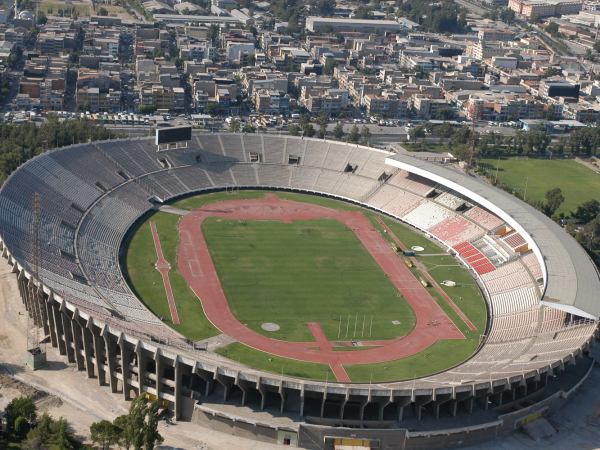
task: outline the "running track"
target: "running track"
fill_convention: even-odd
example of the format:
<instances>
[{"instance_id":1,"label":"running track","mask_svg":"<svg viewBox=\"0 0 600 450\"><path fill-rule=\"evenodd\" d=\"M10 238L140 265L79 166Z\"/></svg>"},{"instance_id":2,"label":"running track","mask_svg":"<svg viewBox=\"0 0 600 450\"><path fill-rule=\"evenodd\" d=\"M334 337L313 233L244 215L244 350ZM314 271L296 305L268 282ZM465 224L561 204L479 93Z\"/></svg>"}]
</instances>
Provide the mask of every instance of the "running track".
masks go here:
<instances>
[{"instance_id":1,"label":"running track","mask_svg":"<svg viewBox=\"0 0 600 450\"><path fill-rule=\"evenodd\" d=\"M222 332L242 343L256 349L283 357L329 365L340 381L348 381L343 369L344 365L377 363L398 359L419 353L441 339L465 339L463 335L375 228L367 217L359 211L341 211L316 205L280 199L271 193L262 199L231 200L208 205L183 216L179 224L180 242L178 253L178 268L201 302L207 318ZM365 345L380 345L380 347L365 350L345 352L335 351L324 335L320 327L310 327L317 340L317 349L314 342L288 342L264 336L243 325L232 313L220 282L201 229L201 224L206 218L215 216L240 220L280 220L286 222L327 218L338 220L352 230L364 246L371 254L390 280L410 305L416 316L416 326L409 335L396 339L375 342L363 341Z\"/></svg>"}]
</instances>

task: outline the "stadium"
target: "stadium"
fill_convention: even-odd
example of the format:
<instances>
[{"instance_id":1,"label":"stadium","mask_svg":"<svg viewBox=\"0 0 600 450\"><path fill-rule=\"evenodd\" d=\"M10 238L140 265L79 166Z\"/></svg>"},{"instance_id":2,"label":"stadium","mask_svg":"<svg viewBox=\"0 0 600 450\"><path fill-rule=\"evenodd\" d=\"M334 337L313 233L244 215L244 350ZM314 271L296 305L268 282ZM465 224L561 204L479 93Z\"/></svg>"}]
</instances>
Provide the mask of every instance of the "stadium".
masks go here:
<instances>
[{"instance_id":1,"label":"stadium","mask_svg":"<svg viewBox=\"0 0 600 450\"><path fill-rule=\"evenodd\" d=\"M240 436L308 448L333 448L351 445L367 448L436 448L470 444L507 434L562 405L590 373L594 361L588 355L600 315L598 271L584 250L557 224L527 204L461 171L405 155L341 142L284 136L232 134L194 134L186 147L160 151L151 138L88 143L57 149L34 158L15 171L0 190L0 232L2 253L14 269L23 303L49 343L86 375L127 400L143 392L159 398L178 420L190 420ZM320 300L319 283L310 298L280 299L287 316L272 309L271 291L258 289L289 278L301 287L319 271L328 283L339 261L329 255L346 251L348 275L327 286L348 288L341 296L332 291ZM301 250L313 242L327 261L315 270L287 264L286 259L303 260ZM271 260L245 236L257 236L256 246L271 239L285 247L270 250ZM253 352L271 354L258 365L243 358ZM316 303L322 315L296 307ZM181 292L196 296L193 302L179 297ZM173 224L173 233L163 233L166 222ZM437 358L457 353L440 365ZM236 290L249 276L253 283ZM165 304L156 304L157 291ZM450 272L435 271L445 264Z\"/></svg>"}]
</instances>

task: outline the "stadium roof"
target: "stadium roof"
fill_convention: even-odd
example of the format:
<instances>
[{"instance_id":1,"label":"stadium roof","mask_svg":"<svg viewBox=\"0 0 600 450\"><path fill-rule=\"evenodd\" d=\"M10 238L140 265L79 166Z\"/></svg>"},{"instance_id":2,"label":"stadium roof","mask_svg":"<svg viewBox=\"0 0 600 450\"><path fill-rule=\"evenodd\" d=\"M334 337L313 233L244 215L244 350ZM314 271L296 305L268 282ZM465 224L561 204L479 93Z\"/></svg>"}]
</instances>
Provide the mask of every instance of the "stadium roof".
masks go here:
<instances>
[{"instance_id":1,"label":"stadium roof","mask_svg":"<svg viewBox=\"0 0 600 450\"><path fill-rule=\"evenodd\" d=\"M542 303L577 315L597 320L600 315L600 276L596 267L582 247L555 222L531 206L508 193L492 186L475 176L468 176L463 173L453 169L418 159L403 153L399 153L386 159L386 164L429 178L462 194L485 207L503 219L526 239L538 257L546 263L543 269L546 288L542 299Z\"/></svg>"}]
</instances>

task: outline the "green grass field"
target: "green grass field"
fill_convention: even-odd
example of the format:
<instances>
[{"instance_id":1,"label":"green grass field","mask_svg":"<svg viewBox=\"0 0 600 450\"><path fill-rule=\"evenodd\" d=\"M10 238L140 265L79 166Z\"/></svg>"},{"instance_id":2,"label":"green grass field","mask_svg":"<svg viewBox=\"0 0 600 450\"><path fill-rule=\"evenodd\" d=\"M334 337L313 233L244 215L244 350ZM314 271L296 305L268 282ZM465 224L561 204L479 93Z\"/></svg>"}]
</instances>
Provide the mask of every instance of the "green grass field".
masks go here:
<instances>
[{"instance_id":1,"label":"green grass field","mask_svg":"<svg viewBox=\"0 0 600 450\"><path fill-rule=\"evenodd\" d=\"M203 223L203 230L224 289L236 316L251 328L267 336L294 341L314 339L305 324L311 321L319 322L330 339L367 339L362 330L363 317L367 333L373 315L372 339L384 339L408 334L414 325L414 314L352 231L339 222L327 219L286 224L273 221L247 222L210 218ZM455 287L443 287L478 329L471 332L434 288L428 288L431 294L468 338L460 341L440 341L418 355L391 362L345 367L353 382L385 381L409 379L435 373L462 362L476 349L487 320L485 304L478 288L468 272L440 247L418 232L389 218L383 218L394 234L408 246L421 245L426 249L418 258L438 282L449 278L459 284ZM150 309L172 326L161 276L155 269L156 256L149 225L150 219L156 223L165 256L173 268L170 275L182 324L173 328L195 341L219 334L205 317L201 304L177 270L176 263L179 216L158 212L141 224L129 244L125 264L131 284ZM335 380L328 366L282 358L235 343L219 349L218 353L244 364L273 373L322 380ZM224 200L262 198L266 191L238 191L213 193L179 200L173 206L191 210L207 204ZM288 192L276 192L279 197L339 209L361 209L357 206L332 199ZM259 327L263 322L274 322L282 326L279 332L266 332ZM362 209L378 229L383 230L375 219L378 214ZM335 351L361 351L360 347L335 347ZM402 325L391 324L399 316Z\"/></svg>"},{"instance_id":2,"label":"green grass field","mask_svg":"<svg viewBox=\"0 0 600 450\"><path fill-rule=\"evenodd\" d=\"M179 332L192 340L199 340L219 334L205 316L200 302L177 269L176 255L179 239L177 231L178 216L161 212L154 214L141 225L131 240L127 252L125 265L130 283L137 294L154 314L159 317ZM161 275L155 268L157 258L150 228L150 220L155 222L160 238L164 255L171 265L170 278L177 305L178 313L181 321L180 325L174 325L171 321L166 295Z\"/></svg>"},{"instance_id":3,"label":"green grass field","mask_svg":"<svg viewBox=\"0 0 600 450\"><path fill-rule=\"evenodd\" d=\"M312 341L313 337L306 326L306 322L318 322L330 340L371 339L388 339L408 334L415 324L414 313L352 231L340 222L329 219L309 221L298 221L288 224L277 221L232 221L209 217L201 226L222 285L234 313L240 321L261 334L288 341ZM276 332L268 332L260 329L263 322L275 322L282 328ZM401 321L400 325L391 324L393 320Z\"/></svg>"},{"instance_id":4,"label":"green grass field","mask_svg":"<svg viewBox=\"0 0 600 450\"><path fill-rule=\"evenodd\" d=\"M217 349L216 353L243 364L277 374L281 374L303 378L318 380L324 380L335 381L335 377L329 366L322 364L299 361L292 359L277 356L257 350L239 343L234 343Z\"/></svg>"},{"instance_id":5,"label":"green grass field","mask_svg":"<svg viewBox=\"0 0 600 450\"><path fill-rule=\"evenodd\" d=\"M498 168L498 180L520 194L524 194L527 186L525 199L529 202L537 200L544 200L545 193L552 188L560 187L566 200L557 212L568 213L584 202L593 199L597 199L600 195L600 175L595 173L590 169L573 160L550 160L519 158L510 158L508 159L485 159L481 162L494 179Z\"/></svg>"}]
</instances>

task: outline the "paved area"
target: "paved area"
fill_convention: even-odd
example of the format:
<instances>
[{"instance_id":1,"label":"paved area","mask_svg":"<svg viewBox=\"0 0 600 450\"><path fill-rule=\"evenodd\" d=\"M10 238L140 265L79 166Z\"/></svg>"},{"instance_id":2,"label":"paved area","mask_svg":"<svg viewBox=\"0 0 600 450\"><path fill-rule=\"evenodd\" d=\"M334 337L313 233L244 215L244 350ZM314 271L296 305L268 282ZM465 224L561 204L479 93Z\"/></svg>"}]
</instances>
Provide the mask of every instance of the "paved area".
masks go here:
<instances>
[{"instance_id":1,"label":"paved area","mask_svg":"<svg viewBox=\"0 0 600 450\"><path fill-rule=\"evenodd\" d=\"M359 211L341 211L316 205L281 199L271 194L262 199L229 200L207 205L183 216L179 224L180 244L178 251L178 268L202 304L206 316L220 331L253 348L283 357L329 365L342 378L337 381L345 381L345 371L340 370L342 365L364 364L382 362L417 354L441 339L464 339L464 336L426 289L406 266L366 216ZM379 347L357 352L337 352L322 345L319 350L314 349L314 342L289 342L267 337L243 325L232 312L220 282L205 239L201 231L201 224L207 218L212 216L243 220L279 220L286 222L327 218L338 220L352 230L381 268L388 278L410 305L416 316L416 325L409 335L400 338L376 342Z\"/></svg>"}]
</instances>

